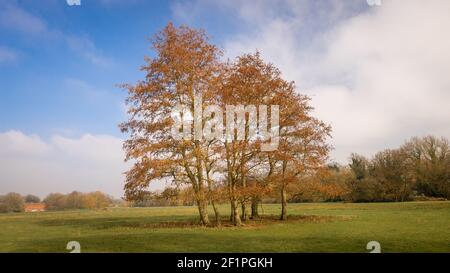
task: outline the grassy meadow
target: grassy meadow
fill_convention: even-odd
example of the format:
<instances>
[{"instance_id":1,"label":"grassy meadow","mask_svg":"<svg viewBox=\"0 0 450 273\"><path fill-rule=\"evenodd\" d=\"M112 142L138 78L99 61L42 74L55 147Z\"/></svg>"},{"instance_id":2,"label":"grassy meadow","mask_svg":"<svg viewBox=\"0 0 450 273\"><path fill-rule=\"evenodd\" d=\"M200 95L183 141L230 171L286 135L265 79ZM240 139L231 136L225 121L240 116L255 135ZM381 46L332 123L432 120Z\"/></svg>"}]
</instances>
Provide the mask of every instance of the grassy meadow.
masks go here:
<instances>
[{"instance_id":1,"label":"grassy meadow","mask_svg":"<svg viewBox=\"0 0 450 273\"><path fill-rule=\"evenodd\" d=\"M6 214L0 215L0 252L69 252L66 248L67 241L80 241L82 252L369 252L366 248L366 243L373 240L381 243L381 252L450 252L450 202L408 202L406 203L373 203L369 204L337 203L319 203L289 204L288 210L289 218L287 222L281 222L275 218L280 209L278 205L262 205L263 220L248 221L244 227L236 228L225 222L222 227L202 227L197 225L197 209L193 207L135 208L113 208L106 210L89 210L54 212ZM220 208L226 222L229 206L224 206Z\"/></svg>"}]
</instances>

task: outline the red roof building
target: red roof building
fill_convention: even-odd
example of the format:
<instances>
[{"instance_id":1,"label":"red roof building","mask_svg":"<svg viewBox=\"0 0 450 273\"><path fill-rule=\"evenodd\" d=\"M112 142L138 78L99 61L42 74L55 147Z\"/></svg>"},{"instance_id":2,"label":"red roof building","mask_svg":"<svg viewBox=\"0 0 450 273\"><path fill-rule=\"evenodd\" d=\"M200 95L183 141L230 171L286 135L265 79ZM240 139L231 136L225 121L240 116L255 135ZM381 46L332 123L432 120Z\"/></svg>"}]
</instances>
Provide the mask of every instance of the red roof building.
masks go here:
<instances>
[{"instance_id":1,"label":"red roof building","mask_svg":"<svg viewBox=\"0 0 450 273\"><path fill-rule=\"evenodd\" d=\"M43 203L26 203L24 206L24 211L27 212L41 212L46 211L46 205Z\"/></svg>"}]
</instances>

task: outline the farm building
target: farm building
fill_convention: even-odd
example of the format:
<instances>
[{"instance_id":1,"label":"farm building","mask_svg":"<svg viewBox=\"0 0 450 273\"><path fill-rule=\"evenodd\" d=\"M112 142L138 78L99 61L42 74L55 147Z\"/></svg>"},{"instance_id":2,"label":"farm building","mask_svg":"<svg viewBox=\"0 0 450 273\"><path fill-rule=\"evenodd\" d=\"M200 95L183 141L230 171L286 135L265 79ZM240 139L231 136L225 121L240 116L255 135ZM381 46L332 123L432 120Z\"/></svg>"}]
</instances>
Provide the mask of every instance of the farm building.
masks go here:
<instances>
[{"instance_id":1,"label":"farm building","mask_svg":"<svg viewBox=\"0 0 450 273\"><path fill-rule=\"evenodd\" d=\"M26 212L41 212L46 210L46 205L43 203L26 203L24 206L25 213Z\"/></svg>"}]
</instances>

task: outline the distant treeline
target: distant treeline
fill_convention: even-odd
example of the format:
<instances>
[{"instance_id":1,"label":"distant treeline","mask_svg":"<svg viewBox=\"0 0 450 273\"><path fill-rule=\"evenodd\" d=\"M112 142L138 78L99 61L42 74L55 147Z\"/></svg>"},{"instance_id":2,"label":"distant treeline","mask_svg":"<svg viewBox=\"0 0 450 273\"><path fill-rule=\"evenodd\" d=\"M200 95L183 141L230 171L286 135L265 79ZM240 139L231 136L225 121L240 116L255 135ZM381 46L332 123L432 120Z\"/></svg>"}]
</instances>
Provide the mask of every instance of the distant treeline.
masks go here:
<instances>
[{"instance_id":1,"label":"distant treeline","mask_svg":"<svg viewBox=\"0 0 450 273\"><path fill-rule=\"evenodd\" d=\"M105 208L114 204L117 204L121 200L116 200L112 197L105 194L99 191L88 193L83 193L74 191L68 194L54 193L50 194L41 202L45 204L46 210L58 210L81 209L98 209ZM17 193L9 193L3 196L0 196L0 213L16 212L20 212L24 211L26 203L40 203L41 201L39 197L32 195L22 196Z\"/></svg>"},{"instance_id":2,"label":"distant treeline","mask_svg":"<svg viewBox=\"0 0 450 273\"><path fill-rule=\"evenodd\" d=\"M351 154L349 165L330 164L299 178L296 182L288 184L289 202L311 202L334 201L359 202L383 202L419 200L437 200L450 199L450 152L449 141L445 138L439 138L432 136L421 138L414 138L407 142L397 149L390 149L379 152L370 159L357 154ZM161 191L143 193L139 199L126 204L121 200L115 199L101 192L83 193L75 191L68 194L54 193L50 194L42 201L48 210L83 209L96 209L103 208L113 205L141 207L162 206L190 206L196 204L195 192L189 187L169 187ZM0 212L23 212L25 203L41 203L39 197L32 195L22 196L16 193L10 193L0 197ZM271 183L266 183L255 190L249 186L246 191L238 192L239 196L245 197L250 193L262 203L271 203L280 202L278 188ZM217 203L225 203L230 199L225 183L218 185L209 193Z\"/></svg>"},{"instance_id":3,"label":"distant treeline","mask_svg":"<svg viewBox=\"0 0 450 273\"><path fill-rule=\"evenodd\" d=\"M48 210L53 210L76 209L99 209L104 208L110 206L113 202L113 198L99 191L88 193L83 193L75 191L68 194L54 193L49 194L43 201L44 202Z\"/></svg>"}]
</instances>

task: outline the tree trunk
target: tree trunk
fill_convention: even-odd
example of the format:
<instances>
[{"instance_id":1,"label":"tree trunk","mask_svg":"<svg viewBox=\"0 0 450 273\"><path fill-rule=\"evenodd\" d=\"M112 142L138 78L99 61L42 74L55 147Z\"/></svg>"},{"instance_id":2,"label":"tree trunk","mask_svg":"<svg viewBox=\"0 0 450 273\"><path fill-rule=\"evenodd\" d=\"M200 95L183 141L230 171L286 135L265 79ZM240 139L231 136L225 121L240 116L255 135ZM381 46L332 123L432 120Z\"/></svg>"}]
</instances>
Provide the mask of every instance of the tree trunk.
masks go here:
<instances>
[{"instance_id":1,"label":"tree trunk","mask_svg":"<svg viewBox=\"0 0 450 273\"><path fill-rule=\"evenodd\" d=\"M215 215L215 217L216 225L219 226L221 225L220 213L215 203L215 201L211 201L211 203L213 207Z\"/></svg>"},{"instance_id":2,"label":"tree trunk","mask_svg":"<svg viewBox=\"0 0 450 273\"><path fill-rule=\"evenodd\" d=\"M233 212L232 210L233 218L233 223L235 226L239 226L242 225L242 224L239 212L238 203L236 199L237 198L233 198L232 200L232 204Z\"/></svg>"},{"instance_id":3,"label":"tree trunk","mask_svg":"<svg viewBox=\"0 0 450 273\"><path fill-rule=\"evenodd\" d=\"M281 200L282 208L281 213L280 220L287 220L287 198L286 187L284 183L283 184L281 190Z\"/></svg>"},{"instance_id":4,"label":"tree trunk","mask_svg":"<svg viewBox=\"0 0 450 273\"><path fill-rule=\"evenodd\" d=\"M207 208L207 202L206 202L203 200L197 200L198 207L200 218L202 225L208 225L210 224L209 219Z\"/></svg>"},{"instance_id":5,"label":"tree trunk","mask_svg":"<svg viewBox=\"0 0 450 273\"><path fill-rule=\"evenodd\" d=\"M259 199L258 197L254 197L252 198L251 207L251 215L250 219L258 219L259 217L259 213L258 209L259 203Z\"/></svg>"},{"instance_id":6,"label":"tree trunk","mask_svg":"<svg viewBox=\"0 0 450 273\"><path fill-rule=\"evenodd\" d=\"M244 196L241 202L241 214L242 212L241 219L243 221L247 221L248 216L247 211L247 205L245 199L245 197ZM241 185L244 190L247 186L247 182L246 177L244 171L243 164L241 164L240 170L242 178L241 179Z\"/></svg>"},{"instance_id":7,"label":"tree trunk","mask_svg":"<svg viewBox=\"0 0 450 273\"><path fill-rule=\"evenodd\" d=\"M204 189L202 186L202 184L199 184L196 195L195 195L198 207L200 218L202 225L208 225L210 224L209 220L208 209L208 203L206 198Z\"/></svg>"},{"instance_id":8,"label":"tree trunk","mask_svg":"<svg viewBox=\"0 0 450 273\"><path fill-rule=\"evenodd\" d=\"M230 221L236 226L240 226L242 223L240 217L238 205L238 202L236 196L236 187L235 183L232 178L231 180L231 176L229 173L228 182L228 188L230 199L231 210L230 217Z\"/></svg>"},{"instance_id":9,"label":"tree trunk","mask_svg":"<svg viewBox=\"0 0 450 273\"><path fill-rule=\"evenodd\" d=\"M208 168L206 168L206 175L208 187L208 194L209 200L213 208L215 215L215 221L217 226L221 226L220 213L215 203L213 191L212 182L209 175L210 171L210 169Z\"/></svg>"},{"instance_id":10,"label":"tree trunk","mask_svg":"<svg viewBox=\"0 0 450 273\"><path fill-rule=\"evenodd\" d=\"M242 221L247 221L248 216L247 214L247 210L246 206L247 208L245 201L241 202L242 215L241 217Z\"/></svg>"},{"instance_id":11,"label":"tree trunk","mask_svg":"<svg viewBox=\"0 0 450 273\"><path fill-rule=\"evenodd\" d=\"M234 208L233 204L234 204L232 200L230 198L230 222L234 222Z\"/></svg>"}]
</instances>

